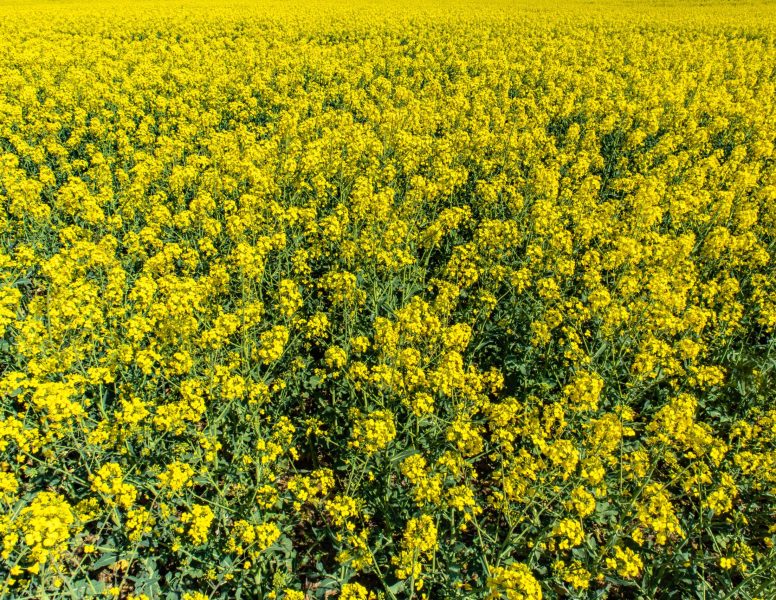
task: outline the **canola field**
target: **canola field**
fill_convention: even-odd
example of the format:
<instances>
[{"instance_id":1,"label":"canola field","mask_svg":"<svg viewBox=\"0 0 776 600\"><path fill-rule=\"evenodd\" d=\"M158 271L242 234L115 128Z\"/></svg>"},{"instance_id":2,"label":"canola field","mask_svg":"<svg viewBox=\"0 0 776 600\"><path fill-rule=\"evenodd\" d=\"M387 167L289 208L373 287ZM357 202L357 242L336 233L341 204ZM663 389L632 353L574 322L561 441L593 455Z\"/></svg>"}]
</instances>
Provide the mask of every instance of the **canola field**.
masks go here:
<instances>
[{"instance_id":1,"label":"canola field","mask_svg":"<svg viewBox=\"0 0 776 600\"><path fill-rule=\"evenodd\" d=\"M775 599L776 589L776 4L769 2L484 2L416 0L259 2L51 2L3 0L0 11L0 598L232 599L323 600L634 598Z\"/></svg>"}]
</instances>

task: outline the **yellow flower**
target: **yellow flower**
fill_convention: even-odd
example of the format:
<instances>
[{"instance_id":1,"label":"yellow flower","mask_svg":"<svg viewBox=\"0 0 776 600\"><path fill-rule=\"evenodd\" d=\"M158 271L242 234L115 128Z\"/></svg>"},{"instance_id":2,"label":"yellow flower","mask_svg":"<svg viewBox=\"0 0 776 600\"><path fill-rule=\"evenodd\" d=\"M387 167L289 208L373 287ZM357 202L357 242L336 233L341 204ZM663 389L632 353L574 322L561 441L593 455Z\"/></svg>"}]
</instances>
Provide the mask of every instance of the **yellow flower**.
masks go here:
<instances>
[{"instance_id":1,"label":"yellow flower","mask_svg":"<svg viewBox=\"0 0 776 600\"><path fill-rule=\"evenodd\" d=\"M560 521L553 529L553 536L560 540L557 544L558 550L568 550L580 545L585 539L583 528L577 520L567 518Z\"/></svg>"},{"instance_id":2,"label":"yellow flower","mask_svg":"<svg viewBox=\"0 0 776 600\"><path fill-rule=\"evenodd\" d=\"M326 350L325 357L326 366L335 371L343 368L347 361L347 353L341 347L333 346Z\"/></svg>"},{"instance_id":3,"label":"yellow flower","mask_svg":"<svg viewBox=\"0 0 776 600\"><path fill-rule=\"evenodd\" d=\"M357 583L350 583L343 585L340 597L341 600L371 600L375 598L374 594L366 589L365 587Z\"/></svg>"},{"instance_id":4,"label":"yellow flower","mask_svg":"<svg viewBox=\"0 0 776 600\"><path fill-rule=\"evenodd\" d=\"M133 485L124 482L123 474L120 466L116 463L106 463L99 468L95 474L91 476L92 483L91 488L94 491L99 492L107 496L110 501L114 501L123 508L129 508L135 501L137 494L137 490Z\"/></svg>"},{"instance_id":5,"label":"yellow flower","mask_svg":"<svg viewBox=\"0 0 776 600\"><path fill-rule=\"evenodd\" d=\"M300 294L298 286L294 281L288 279L284 279L280 281L278 288L278 304L281 314L286 317L291 317L302 307L303 303L302 295Z\"/></svg>"},{"instance_id":6,"label":"yellow flower","mask_svg":"<svg viewBox=\"0 0 776 600\"><path fill-rule=\"evenodd\" d=\"M564 563L561 559L553 563L553 568L564 581L576 589L583 590L588 589L590 585L591 573L586 569L582 565L579 561L575 560L568 564Z\"/></svg>"},{"instance_id":7,"label":"yellow flower","mask_svg":"<svg viewBox=\"0 0 776 600\"><path fill-rule=\"evenodd\" d=\"M27 561L31 567L37 568L49 561L56 562L67 548L67 543L70 538L75 520L75 516L70 505L61 495L51 492L40 492L34 498L31 503L20 510L15 524L21 537L28 549ZM7 534L3 542L5 549L2 556L6 557L9 550L8 542L17 538L16 534L12 534L10 538Z\"/></svg>"},{"instance_id":8,"label":"yellow flower","mask_svg":"<svg viewBox=\"0 0 776 600\"><path fill-rule=\"evenodd\" d=\"M577 411L593 411L598 408L598 404L603 386L603 379L595 373L581 372L577 372L574 376L571 382L564 388L563 392L571 409Z\"/></svg>"},{"instance_id":9,"label":"yellow flower","mask_svg":"<svg viewBox=\"0 0 776 600\"><path fill-rule=\"evenodd\" d=\"M422 589L421 573L422 569L422 562L431 560L437 547L437 528L432 518L426 514L416 518L410 519L405 526L400 553L392 558L392 562L396 567L396 575L398 579L414 578L416 589Z\"/></svg>"},{"instance_id":10,"label":"yellow flower","mask_svg":"<svg viewBox=\"0 0 776 600\"><path fill-rule=\"evenodd\" d=\"M379 410L366 414L356 413L351 437L350 446L367 454L371 454L386 447L396 437L396 431L393 414L387 410Z\"/></svg>"},{"instance_id":11,"label":"yellow flower","mask_svg":"<svg viewBox=\"0 0 776 600\"><path fill-rule=\"evenodd\" d=\"M566 508L575 512L578 516L583 517L589 516L591 514L595 511L596 504L594 496L584 488L578 485L572 492L571 497L566 503Z\"/></svg>"},{"instance_id":12,"label":"yellow flower","mask_svg":"<svg viewBox=\"0 0 776 600\"><path fill-rule=\"evenodd\" d=\"M258 351L259 358L265 363L269 364L279 359L282 355L289 338L289 332L287 328L281 325L277 325L261 334L260 339L260 347Z\"/></svg>"},{"instance_id":13,"label":"yellow flower","mask_svg":"<svg viewBox=\"0 0 776 600\"><path fill-rule=\"evenodd\" d=\"M656 536L655 540L658 545L666 544L670 536L683 536L684 532L680 525L673 506L663 487L655 483L649 483L644 490L643 497L637 504L637 518L643 526L650 528L655 532Z\"/></svg>"},{"instance_id":14,"label":"yellow flower","mask_svg":"<svg viewBox=\"0 0 776 600\"><path fill-rule=\"evenodd\" d=\"M639 555L629 548L620 546L614 547L614 557L606 559L606 564L608 568L616 571L621 578L628 579L634 579L640 576L643 568L643 563Z\"/></svg>"},{"instance_id":15,"label":"yellow flower","mask_svg":"<svg viewBox=\"0 0 776 600\"><path fill-rule=\"evenodd\" d=\"M513 563L507 567L491 567L487 582L488 593L487 598L494 599L505 597L511 600L541 600L543 596L540 585L527 566L520 563Z\"/></svg>"},{"instance_id":16,"label":"yellow flower","mask_svg":"<svg viewBox=\"0 0 776 600\"><path fill-rule=\"evenodd\" d=\"M201 546L207 542L209 529L214 518L214 514L208 505L194 504L189 512L184 513L181 517L181 522L188 524L188 534L192 542L196 546Z\"/></svg>"},{"instance_id":17,"label":"yellow flower","mask_svg":"<svg viewBox=\"0 0 776 600\"><path fill-rule=\"evenodd\" d=\"M192 486L191 478L195 475L193 468L187 464L177 461L170 463L165 471L158 475L161 487L168 488L172 493L177 492L187 486Z\"/></svg>"},{"instance_id":18,"label":"yellow flower","mask_svg":"<svg viewBox=\"0 0 776 600\"><path fill-rule=\"evenodd\" d=\"M360 515L360 511L358 505L359 503L357 499L346 495L338 495L325 503L325 509L335 526L340 527L346 526L351 530L354 526L349 520Z\"/></svg>"}]
</instances>

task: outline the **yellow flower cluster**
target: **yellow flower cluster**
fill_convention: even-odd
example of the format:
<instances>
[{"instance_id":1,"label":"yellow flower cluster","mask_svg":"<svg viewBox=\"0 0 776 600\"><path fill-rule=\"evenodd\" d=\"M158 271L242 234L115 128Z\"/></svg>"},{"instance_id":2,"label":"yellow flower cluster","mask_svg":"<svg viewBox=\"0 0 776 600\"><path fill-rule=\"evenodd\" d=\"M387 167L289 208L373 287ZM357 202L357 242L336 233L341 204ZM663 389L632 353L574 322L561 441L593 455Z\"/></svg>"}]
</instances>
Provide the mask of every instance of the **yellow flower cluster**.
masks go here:
<instances>
[{"instance_id":1,"label":"yellow flower cluster","mask_svg":"<svg viewBox=\"0 0 776 600\"><path fill-rule=\"evenodd\" d=\"M114 501L120 506L126 509L132 506L136 498L137 492L136 488L130 484L124 481L122 470L120 466L116 463L105 463L92 477L91 489L96 492L102 493L108 497L110 501Z\"/></svg>"},{"instance_id":2,"label":"yellow flower cluster","mask_svg":"<svg viewBox=\"0 0 776 600\"><path fill-rule=\"evenodd\" d=\"M15 516L4 516L0 522L3 534L3 558L7 560L18 545L22 545L22 555L16 564L26 564L26 571L33 574L38 573L41 567L48 562L56 563L67 549L76 518L71 506L61 495L50 492L41 492Z\"/></svg>"},{"instance_id":3,"label":"yellow flower cluster","mask_svg":"<svg viewBox=\"0 0 776 600\"><path fill-rule=\"evenodd\" d=\"M188 528L187 532L192 542L196 546L200 546L207 542L209 530L214 517L212 509L208 505L195 504L190 511L184 513L181 517L181 522L187 524Z\"/></svg>"},{"instance_id":4,"label":"yellow flower cluster","mask_svg":"<svg viewBox=\"0 0 776 600\"><path fill-rule=\"evenodd\" d=\"M392 562L396 567L396 577L401 580L412 578L415 589L423 588L422 569L423 563L432 560L437 547L437 529L432 518L428 515L422 515L417 518L410 519L405 526L402 541L400 553L393 557Z\"/></svg>"},{"instance_id":5,"label":"yellow flower cluster","mask_svg":"<svg viewBox=\"0 0 776 600\"><path fill-rule=\"evenodd\" d=\"M506 567L492 567L487 582L488 593L487 598L491 599L506 598L510 600L542 600L543 596L539 583L526 565L519 563L513 563Z\"/></svg>"},{"instance_id":6,"label":"yellow flower cluster","mask_svg":"<svg viewBox=\"0 0 776 600\"><path fill-rule=\"evenodd\" d=\"M340 598L343 600L373 600L376 596L361 584L355 583L344 584L342 588Z\"/></svg>"},{"instance_id":7,"label":"yellow flower cluster","mask_svg":"<svg viewBox=\"0 0 776 600\"><path fill-rule=\"evenodd\" d=\"M366 414L356 414L350 446L360 451L371 454L386 447L396 437L396 430L393 413L386 410L379 410Z\"/></svg>"},{"instance_id":8,"label":"yellow flower cluster","mask_svg":"<svg viewBox=\"0 0 776 600\"><path fill-rule=\"evenodd\" d=\"M251 525L247 520L238 520L233 525L232 530L232 534L227 543L227 552L234 553L241 555L247 553L251 558L256 559L260 553L266 550L276 542L281 535L281 531L275 523L264 523L257 525Z\"/></svg>"},{"instance_id":9,"label":"yellow flower cluster","mask_svg":"<svg viewBox=\"0 0 776 600\"><path fill-rule=\"evenodd\" d=\"M643 563L639 555L629 548L625 548L618 546L614 548L614 557L606 559L606 563L609 568L615 570L619 575L625 579L631 579L636 578L640 575L643 568Z\"/></svg>"},{"instance_id":10,"label":"yellow flower cluster","mask_svg":"<svg viewBox=\"0 0 776 600\"><path fill-rule=\"evenodd\" d=\"M194 473L193 469L188 465L179 461L175 461L170 463L165 471L158 475L159 481L161 486L166 489L168 488L171 492L175 493L192 484L191 478L193 477Z\"/></svg>"},{"instance_id":11,"label":"yellow flower cluster","mask_svg":"<svg viewBox=\"0 0 776 600\"><path fill-rule=\"evenodd\" d=\"M260 335L260 346L257 353L261 360L266 363L274 362L280 358L289 339L289 333L287 328L281 325L278 325Z\"/></svg>"},{"instance_id":12,"label":"yellow flower cluster","mask_svg":"<svg viewBox=\"0 0 776 600\"><path fill-rule=\"evenodd\" d=\"M557 546L559 550L569 550L583 543L585 536L582 526L577 520L566 518L559 522L554 529L552 533L554 537L558 538Z\"/></svg>"}]
</instances>

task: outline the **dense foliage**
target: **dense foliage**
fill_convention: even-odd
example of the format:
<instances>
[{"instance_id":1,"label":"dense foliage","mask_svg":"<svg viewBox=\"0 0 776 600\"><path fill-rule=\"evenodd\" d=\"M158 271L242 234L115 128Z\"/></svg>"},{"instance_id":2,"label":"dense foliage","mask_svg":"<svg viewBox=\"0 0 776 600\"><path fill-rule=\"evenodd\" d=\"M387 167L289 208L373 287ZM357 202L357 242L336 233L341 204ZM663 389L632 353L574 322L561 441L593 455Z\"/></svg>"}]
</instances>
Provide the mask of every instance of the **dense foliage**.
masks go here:
<instances>
[{"instance_id":1,"label":"dense foliage","mask_svg":"<svg viewBox=\"0 0 776 600\"><path fill-rule=\"evenodd\" d=\"M771 2L633 5L383 2L343 6L306 0L300 3L2 3L0 13L0 596L18 598L343 598L775 598L776 561L776 9Z\"/></svg>"}]
</instances>

